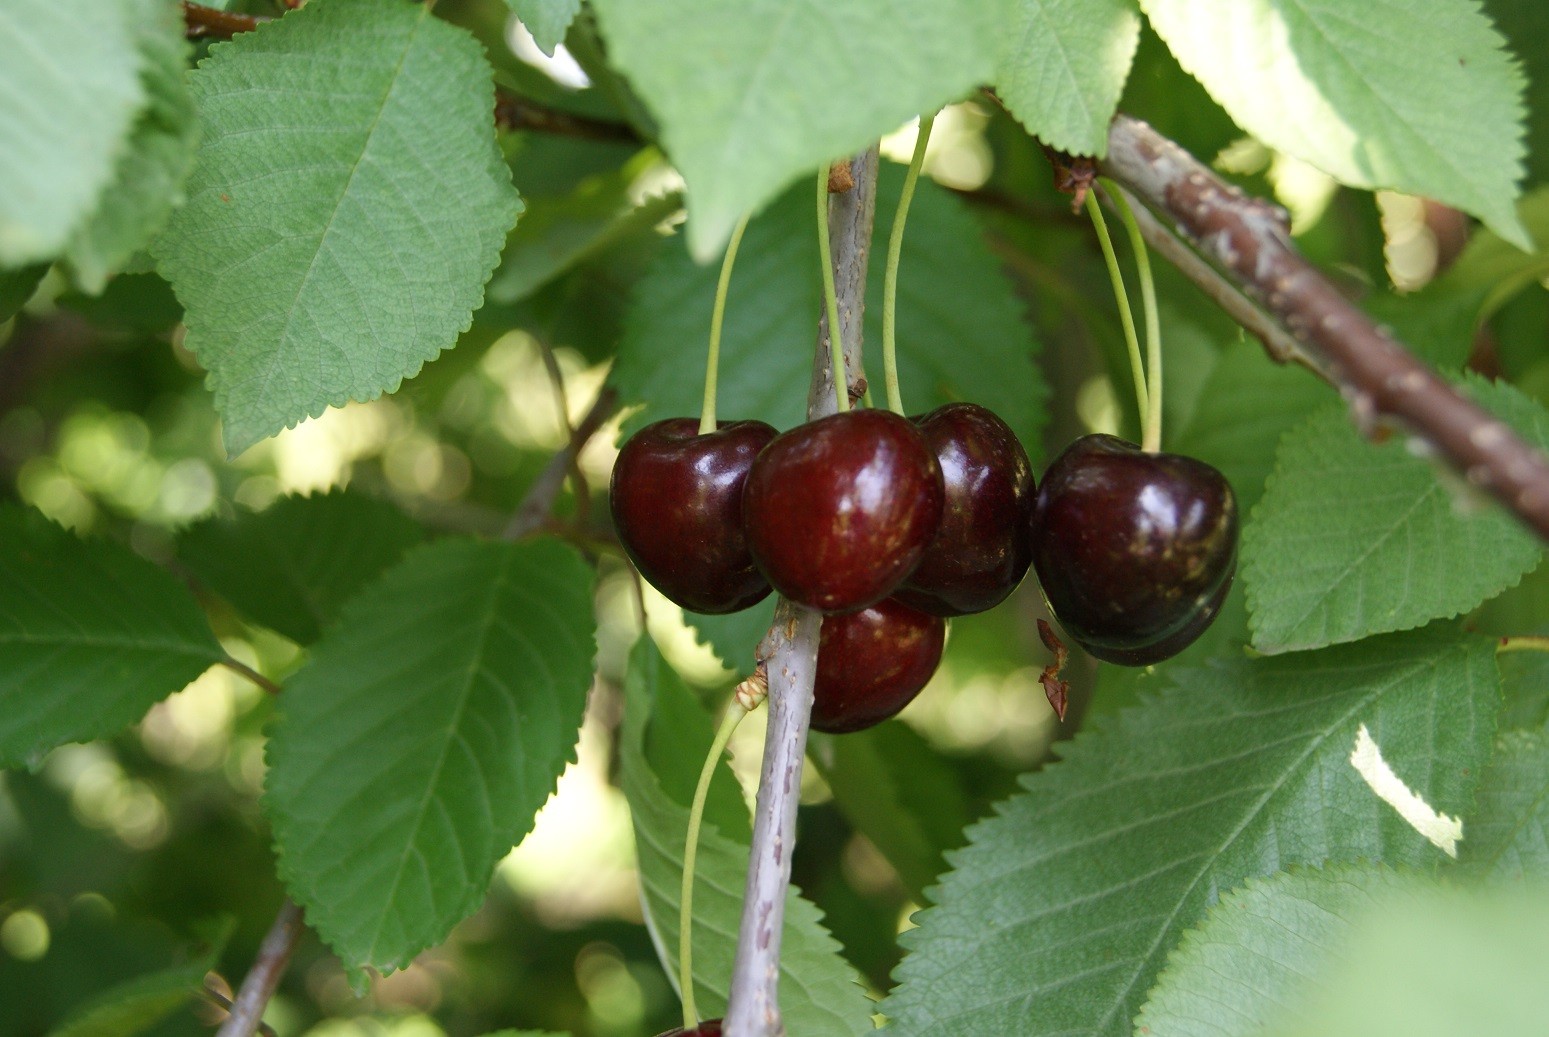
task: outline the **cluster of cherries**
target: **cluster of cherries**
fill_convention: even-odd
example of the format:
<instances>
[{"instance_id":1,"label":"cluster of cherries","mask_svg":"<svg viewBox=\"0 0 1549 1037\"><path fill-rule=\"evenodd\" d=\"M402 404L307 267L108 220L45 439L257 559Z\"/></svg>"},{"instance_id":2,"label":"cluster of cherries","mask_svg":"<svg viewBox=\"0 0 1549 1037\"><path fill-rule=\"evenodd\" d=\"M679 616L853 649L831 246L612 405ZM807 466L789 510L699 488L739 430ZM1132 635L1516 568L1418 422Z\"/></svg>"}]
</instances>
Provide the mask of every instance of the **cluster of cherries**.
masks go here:
<instances>
[{"instance_id":1,"label":"cluster of cherries","mask_svg":"<svg viewBox=\"0 0 1549 1037\"><path fill-rule=\"evenodd\" d=\"M1100 660L1142 666L1170 657L1198 638L1219 611L1235 569L1238 519L1231 487L1217 469L1191 458L1142 450L1110 435L1078 439L1053 462L1036 488L1028 457L1010 428L985 407L956 402L910 420L885 410L853 410L813 421L781 434L761 421L735 421L700 435L697 419L671 418L643 428L623 446L612 476L611 507L621 543L643 577L671 600L690 611L715 614L747 609L772 590L823 613L812 718L814 729L838 733L867 728L897 713L922 690L940 662L947 618L991 609L1011 594L1032 564L1054 614L1071 638Z\"/></svg>"}]
</instances>

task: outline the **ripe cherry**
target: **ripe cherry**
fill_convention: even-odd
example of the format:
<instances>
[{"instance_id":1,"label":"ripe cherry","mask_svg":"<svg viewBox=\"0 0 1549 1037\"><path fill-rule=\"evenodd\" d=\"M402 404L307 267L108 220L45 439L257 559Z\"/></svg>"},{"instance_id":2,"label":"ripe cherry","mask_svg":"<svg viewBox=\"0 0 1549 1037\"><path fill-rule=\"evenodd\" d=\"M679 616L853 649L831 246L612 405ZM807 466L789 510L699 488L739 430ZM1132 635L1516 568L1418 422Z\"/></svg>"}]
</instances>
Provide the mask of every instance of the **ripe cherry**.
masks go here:
<instances>
[{"instance_id":1,"label":"ripe cherry","mask_svg":"<svg viewBox=\"0 0 1549 1037\"><path fill-rule=\"evenodd\" d=\"M753 463L744 492L743 511L749 546L757 565L778 592L801 604L830 613L866 607L891 593L915 567L941 522L943 495L940 469L916 427L903 417L883 410L859 410L830 415L776 436Z\"/></svg>"},{"instance_id":2,"label":"ripe cherry","mask_svg":"<svg viewBox=\"0 0 1549 1037\"><path fill-rule=\"evenodd\" d=\"M895 595L917 609L948 617L986 611L1004 600L1025 576L1032 555L1025 533L1036 490L1029 460L1014 432L991 411L972 403L951 403L914 419L941 467L945 493L942 523L917 568Z\"/></svg>"},{"instance_id":3,"label":"ripe cherry","mask_svg":"<svg viewBox=\"0 0 1549 1037\"><path fill-rule=\"evenodd\" d=\"M898 713L923 689L940 663L945 637L945 619L916 610L892 597L856 612L825 616L821 630L811 723L814 729L832 733L846 733L870 727Z\"/></svg>"},{"instance_id":4,"label":"ripe cherry","mask_svg":"<svg viewBox=\"0 0 1549 1037\"><path fill-rule=\"evenodd\" d=\"M1201 461L1173 454L1147 452L1114 436L1090 435L1073 443L1048 467L1038 491L1031 526L1033 562L1051 610L1069 635L1091 654L1104 661L1137 666L1161 661L1183 650L1205 630L1219 610L1235 570L1239 523L1234 494L1221 472Z\"/></svg>"},{"instance_id":5,"label":"ripe cherry","mask_svg":"<svg viewBox=\"0 0 1549 1037\"><path fill-rule=\"evenodd\" d=\"M722 1037L722 1019L712 1019L703 1021L695 1028L690 1031L680 1027L663 1033L658 1037Z\"/></svg>"},{"instance_id":6,"label":"ripe cherry","mask_svg":"<svg viewBox=\"0 0 1549 1037\"><path fill-rule=\"evenodd\" d=\"M611 475L610 503L621 544L644 578L676 604L699 613L728 613L746 608L769 594L769 585L754 565L743 530L743 487L754 458L776 436L776 429L760 421L721 422L715 431L700 436L697 418L673 418L643 427L624 444Z\"/></svg>"}]
</instances>

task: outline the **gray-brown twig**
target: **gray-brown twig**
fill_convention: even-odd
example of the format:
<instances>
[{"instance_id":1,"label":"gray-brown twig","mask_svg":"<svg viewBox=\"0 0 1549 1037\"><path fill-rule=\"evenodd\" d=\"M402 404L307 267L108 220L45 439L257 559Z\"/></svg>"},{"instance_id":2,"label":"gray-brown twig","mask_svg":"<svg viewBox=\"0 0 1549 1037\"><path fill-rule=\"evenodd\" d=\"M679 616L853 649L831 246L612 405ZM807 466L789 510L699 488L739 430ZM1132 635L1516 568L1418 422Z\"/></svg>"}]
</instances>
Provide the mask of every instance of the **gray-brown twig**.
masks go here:
<instances>
[{"instance_id":1,"label":"gray-brown twig","mask_svg":"<svg viewBox=\"0 0 1549 1037\"><path fill-rule=\"evenodd\" d=\"M727 1037L774 1037L784 1033L777 1000L784 907L790 877L801 776L809 725L822 615L783 599L777 607L774 623L758 649L758 659L767 667L769 716L755 815L743 910L724 1026ZM864 393L861 360L862 323L866 277L874 219L878 153L875 147L851 160L854 188L830 198L829 219L847 386L852 401ZM837 410L826 317L820 320L808 405L809 420L832 414Z\"/></svg>"},{"instance_id":2,"label":"gray-brown twig","mask_svg":"<svg viewBox=\"0 0 1549 1037\"><path fill-rule=\"evenodd\" d=\"M617 403L617 393L606 385L597 395L586 413L575 427L568 443L555 454L534 481L512 516L502 534L505 539L518 539L538 531L544 526L567 476L575 465L581 449L612 415Z\"/></svg>"},{"instance_id":3,"label":"gray-brown twig","mask_svg":"<svg viewBox=\"0 0 1549 1037\"><path fill-rule=\"evenodd\" d=\"M217 1033L217 1037L251 1037L259 1028L265 1009L280 981L293 951L304 929L302 910L288 897L281 906L274 922L261 944L257 957L232 1002L229 1015Z\"/></svg>"},{"instance_id":4,"label":"gray-brown twig","mask_svg":"<svg viewBox=\"0 0 1549 1037\"><path fill-rule=\"evenodd\" d=\"M1100 165L1102 171L1167 219L1214 264L1289 332L1286 347L1339 389L1349 403L1358 426L1369 434L1381 418L1399 421L1476 486L1491 493L1545 539L1549 539L1549 460L1502 422L1461 394L1423 364L1342 294L1292 245L1281 210L1228 185L1186 151L1139 120L1119 115L1110 128L1108 157Z\"/></svg>"}]
</instances>

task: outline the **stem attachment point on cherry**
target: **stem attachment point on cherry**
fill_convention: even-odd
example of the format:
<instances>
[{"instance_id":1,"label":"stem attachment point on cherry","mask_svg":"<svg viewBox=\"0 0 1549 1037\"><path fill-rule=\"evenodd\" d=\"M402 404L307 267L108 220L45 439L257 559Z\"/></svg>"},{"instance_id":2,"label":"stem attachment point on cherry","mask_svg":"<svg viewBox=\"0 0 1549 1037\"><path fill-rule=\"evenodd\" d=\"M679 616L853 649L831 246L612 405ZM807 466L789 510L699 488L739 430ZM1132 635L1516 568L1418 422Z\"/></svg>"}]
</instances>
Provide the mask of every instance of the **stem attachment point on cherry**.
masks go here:
<instances>
[{"instance_id":1,"label":"stem attachment point on cherry","mask_svg":"<svg viewBox=\"0 0 1549 1037\"><path fill-rule=\"evenodd\" d=\"M905 414L901 399L896 354L895 316L898 272L906 220L925 156L935 115L931 114L920 118L915 145L891 230L885 271L882 319L882 345L886 392L889 409L902 416Z\"/></svg>"},{"instance_id":2,"label":"stem attachment point on cherry","mask_svg":"<svg viewBox=\"0 0 1549 1037\"><path fill-rule=\"evenodd\" d=\"M720 272L713 304L710 328L703 403L699 429L699 434L704 435L716 430L717 424L716 408L717 404L719 356L725 309L731 275L738 250L750 217L746 215L737 222L729 241Z\"/></svg>"}]
</instances>

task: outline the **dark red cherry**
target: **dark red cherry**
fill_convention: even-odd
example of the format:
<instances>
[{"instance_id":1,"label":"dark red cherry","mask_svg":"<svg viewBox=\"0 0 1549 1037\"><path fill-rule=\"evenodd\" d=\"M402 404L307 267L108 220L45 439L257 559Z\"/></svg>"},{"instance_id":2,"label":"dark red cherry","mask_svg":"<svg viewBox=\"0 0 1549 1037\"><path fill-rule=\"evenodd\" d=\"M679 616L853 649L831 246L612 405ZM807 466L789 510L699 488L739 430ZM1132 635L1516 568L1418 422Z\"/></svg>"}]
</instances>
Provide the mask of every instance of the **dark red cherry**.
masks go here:
<instances>
[{"instance_id":1,"label":"dark red cherry","mask_svg":"<svg viewBox=\"0 0 1549 1037\"><path fill-rule=\"evenodd\" d=\"M811 723L814 729L832 733L846 733L870 727L898 713L922 690L939 665L945 640L945 619L916 610L892 597L858 611L824 617L821 630Z\"/></svg>"},{"instance_id":2,"label":"dark red cherry","mask_svg":"<svg viewBox=\"0 0 1549 1037\"><path fill-rule=\"evenodd\" d=\"M1219 610L1235 570L1239 523L1234 494L1221 472L1203 462L1178 455L1145 452L1132 444L1108 435L1091 435L1075 441L1050 465L1037 492L1031 527L1032 560L1051 610L1067 633L1091 654L1102 660L1127 665L1146 665L1177 655L1205 630Z\"/></svg>"},{"instance_id":3,"label":"dark red cherry","mask_svg":"<svg viewBox=\"0 0 1549 1037\"><path fill-rule=\"evenodd\" d=\"M992 412L973 403L951 403L914 419L941 467L945 494L942 524L918 566L894 595L917 609L948 617L986 611L1003 601L1025 576L1032 555L1025 533L1036 490L1030 462L1014 432Z\"/></svg>"},{"instance_id":4,"label":"dark red cherry","mask_svg":"<svg viewBox=\"0 0 1549 1037\"><path fill-rule=\"evenodd\" d=\"M916 427L905 418L884 410L855 410L826 417L778 435L754 461L744 490L743 513L752 558L777 591L798 603L828 612L853 610L874 603L892 592L913 570L941 522L943 492L939 467Z\"/></svg>"},{"instance_id":5,"label":"dark red cherry","mask_svg":"<svg viewBox=\"0 0 1549 1037\"><path fill-rule=\"evenodd\" d=\"M659 1037L722 1037L722 1019L712 1019L703 1021L695 1028L690 1031L680 1027L659 1035Z\"/></svg>"},{"instance_id":6,"label":"dark red cherry","mask_svg":"<svg viewBox=\"0 0 1549 1037\"><path fill-rule=\"evenodd\" d=\"M754 565L743 530L742 490L754 458L777 435L774 428L760 421L721 422L715 432L698 435L698 418L676 418L660 421L639 430L622 448L611 475L610 503L619 541L644 578L671 600L689 610L704 613L730 613L749 607L769 593L769 585Z\"/></svg>"}]
</instances>

